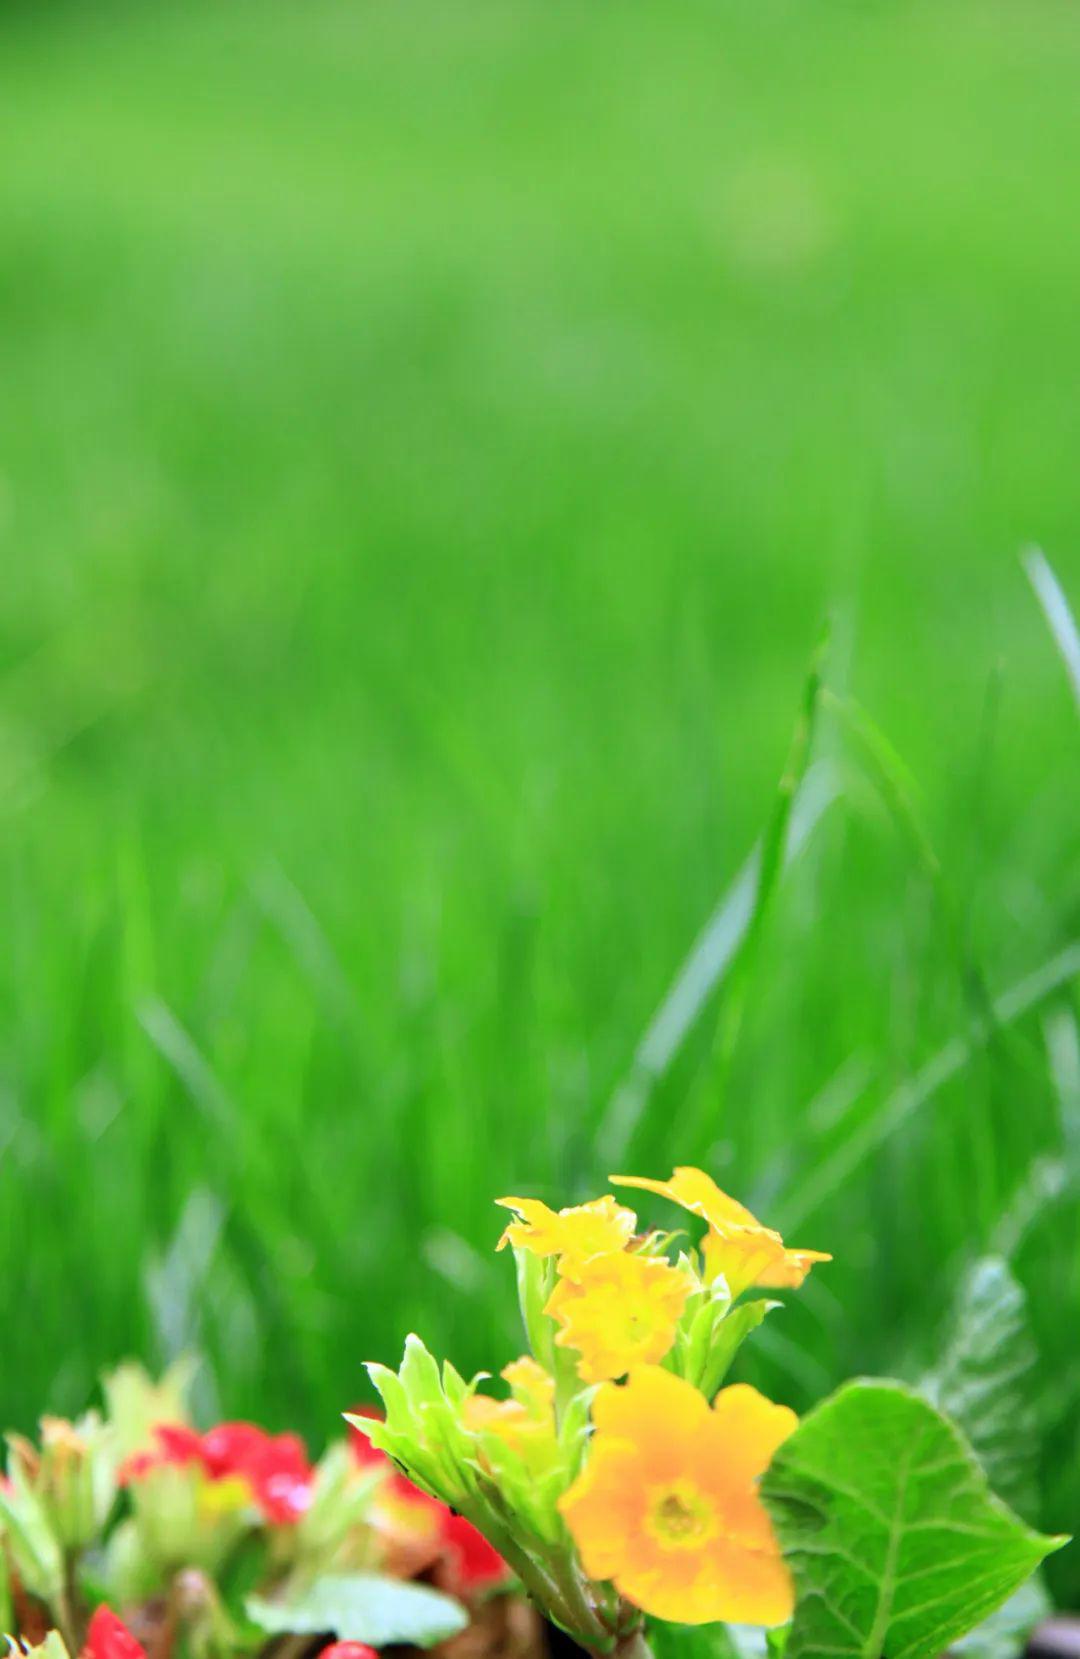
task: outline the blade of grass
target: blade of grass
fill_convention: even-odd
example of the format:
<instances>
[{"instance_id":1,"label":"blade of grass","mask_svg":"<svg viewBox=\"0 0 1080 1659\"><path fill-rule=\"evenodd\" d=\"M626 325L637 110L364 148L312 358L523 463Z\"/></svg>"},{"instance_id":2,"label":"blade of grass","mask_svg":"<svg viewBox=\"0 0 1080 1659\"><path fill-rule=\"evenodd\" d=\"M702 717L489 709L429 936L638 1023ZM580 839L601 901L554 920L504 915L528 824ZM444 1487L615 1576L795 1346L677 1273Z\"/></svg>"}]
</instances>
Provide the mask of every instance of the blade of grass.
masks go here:
<instances>
[{"instance_id":1,"label":"blade of grass","mask_svg":"<svg viewBox=\"0 0 1080 1659\"><path fill-rule=\"evenodd\" d=\"M796 1229L813 1213L950 1080L957 1076L989 1037L984 1027L964 1037L955 1036L912 1077L907 1079L890 1092L872 1115L862 1121L847 1139L830 1153L810 1174L783 1209L784 1229ZM1080 942L1079 938L996 999L993 1005L996 1025L1006 1028L1080 974Z\"/></svg>"},{"instance_id":2,"label":"blade of grass","mask_svg":"<svg viewBox=\"0 0 1080 1659\"><path fill-rule=\"evenodd\" d=\"M1079 710L1080 706L1080 634L1064 591L1045 555L1039 547L1033 545L1023 551L1021 561L1057 646Z\"/></svg>"},{"instance_id":3,"label":"blade of grass","mask_svg":"<svg viewBox=\"0 0 1080 1659\"><path fill-rule=\"evenodd\" d=\"M1049 1012L1044 1022L1044 1035L1049 1061L1050 1072L1058 1102L1067 1167L1074 1182L1080 1182L1080 1036L1075 1015L1070 1008L1060 1007Z\"/></svg>"},{"instance_id":4,"label":"blade of grass","mask_svg":"<svg viewBox=\"0 0 1080 1659\"><path fill-rule=\"evenodd\" d=\"M638 1044L629 1071L612 1096L596 1135L601 1162L615 1164L625 1158L655 1086L665 1075L710 998L752 937L759 937L763 917L780 876L807 843L824 814L840 795L837 775L830 763L807 767L824 644L815 655L785 772L779 786L777 803L766 835L754 848L707 921Z\"/></svg>"},{"instance_id":5,"label":"blade of grass","mask_svg":"<svg viewBox=\"0 0 1080 1659\"><path fill-rule=\"evenodd\" d=\"M911 772L878 725L851 699L841 700L826 691L826 698L855 742L869 780L875 785L890 815L907 844L914 863L929 884L955 966L973 1027L984 1049L997 1033L993 1001L966 937L961 906L932 843L918 803L919 788ZM975 1176L975 1193L984 1233L988 1235L998 1213L1000 1180L998 1144L993 1125L985 1111L975 1111L970 1122L970 1144Z\"/></svg>"},{"instance_id":6,"label":"blade of grass","mask_svg":"<svg viewBox=\"0 0 1080 1659\"><path fill-rule=\"evenodd\" d=\"M180 1080L194 1103L212 1125L232 1138L238 1129L238 1115L235 1105L191 1037L162 999L151 996L143 1002L138 1011L139 1021L147 1035Z\"/></svg>"},{"instance_id":7,"label":"blade of grass","mask_svg":"<svg viewBox=\"0 0 1080 1659\"><path fill-rule=\"evenodd\" d=\"M784 770L779 781L770 817L762 840L754 890L754 899L744 938L733 962L728 998L723 1005L717 1037L718 1073L710 1087L688 1095L676 1133L682 1144L692 1148L702 1144L711 1120L723 1113L730 1071L758 966L761 943L785 865L794 804L809 766L822 690L822 671L829 640L827 626L822 632L808 672Z\"/></svg>"}]
</instances>

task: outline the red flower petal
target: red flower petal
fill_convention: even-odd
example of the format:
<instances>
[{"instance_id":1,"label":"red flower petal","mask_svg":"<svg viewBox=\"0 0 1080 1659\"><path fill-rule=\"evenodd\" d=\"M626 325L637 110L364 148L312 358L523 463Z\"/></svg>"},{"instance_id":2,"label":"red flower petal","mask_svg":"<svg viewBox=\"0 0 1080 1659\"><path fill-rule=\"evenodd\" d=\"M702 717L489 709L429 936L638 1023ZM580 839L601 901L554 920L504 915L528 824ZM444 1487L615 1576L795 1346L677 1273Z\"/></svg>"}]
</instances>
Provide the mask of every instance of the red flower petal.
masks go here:
<instances>
[{"instance_id":1,"label":"red flower petal","mask_svg":"<svg viewBox=\"0 0 1080 1659\"><path fill-rule=\"evenodd\" d=\"M120 1470L121 1484L144 1478L158 1467L199 1464L212 1481L238 1477L246 1481L265 1519L274 1524L293 1525L310 1504L313 1473L302 1440L294 1434L270 1435L256 1425L245 1422L228 1422L217 1425L202 1436L185 1424L160 1424L155 1426L156 1449L131 1456Z\"/></svg>"},{"instance_id":2,"label":"red flower petal","mask_svg":"<svg viewBox=\"0 0 1080 1659\"><path fill-rule=\"evenodd\" d=\"M119 1484L124 1485L144 1478L156 1469L166 1466L182 1466L203 1461L202 1442L199 1433L187 1425L176 1423L159 1423L152 1428L156 1447L129 1456L122 1464L118 1473Z\"/></svg>"},{"instance_id":3,"label":"red flower petal","mask_svg":"<svg viewBox=\"0 0 1080 1659\"><path fill-rule=\"evenodd\" d=\"M90 1621L82 1653L82 1659L147 1659L145 1649L123 1622L110 1608L102 1604L95 1611Z\"/></svg>"},{"instance_id":4,"label":"red flower petal","mask_svg":"<svg viewBox=\"0 0 1080 1659\"><path fill-rule=\"evenodd\" d=\"M443 1537L460 1583L464 1589L477 1588L501 1581L509 1575L510 1567L485 1537L465 1518L448 1511L443 1530Z\"/></svg>"}]
</instances>

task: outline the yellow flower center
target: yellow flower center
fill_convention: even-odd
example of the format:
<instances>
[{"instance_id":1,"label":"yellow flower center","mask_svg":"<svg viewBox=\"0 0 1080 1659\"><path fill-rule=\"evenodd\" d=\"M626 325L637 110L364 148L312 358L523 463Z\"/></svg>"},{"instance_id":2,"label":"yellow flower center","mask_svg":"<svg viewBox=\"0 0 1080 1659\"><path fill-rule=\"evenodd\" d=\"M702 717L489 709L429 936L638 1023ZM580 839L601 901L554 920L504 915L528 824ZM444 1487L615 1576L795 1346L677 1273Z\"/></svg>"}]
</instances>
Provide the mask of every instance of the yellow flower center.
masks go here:
<instances>
[{"instance_id":1,"label":"yellow flower center","mask_svg":"<svg viewBox=\"0 0 1080 1659\"><path fill-rule=\"evenodd\" d=\"M657 1489L653 1492L646 1519L647 1529L663 1549L698 1549L718 1532L716 1510L704 1493L692 1482L683 1480Z\"/></svg>"}]
</instances>

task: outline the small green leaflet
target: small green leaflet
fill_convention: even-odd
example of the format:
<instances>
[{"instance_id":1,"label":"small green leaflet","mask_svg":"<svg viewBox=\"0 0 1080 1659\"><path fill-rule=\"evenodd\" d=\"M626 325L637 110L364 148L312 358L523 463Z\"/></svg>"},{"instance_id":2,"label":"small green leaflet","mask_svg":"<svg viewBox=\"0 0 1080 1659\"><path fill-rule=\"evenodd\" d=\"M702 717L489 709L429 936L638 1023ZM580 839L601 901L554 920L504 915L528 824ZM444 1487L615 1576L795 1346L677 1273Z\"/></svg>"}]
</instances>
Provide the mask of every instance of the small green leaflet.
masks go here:
<instances>
[{"instance_id":1,"label":"small green leaflet","mask_svg":"<svg viewBox=\"0 0 1080 1659\"><path fill-rule=\"evenodd\" d=\"M465 1611L456 1601L425 1586L375 1574L326 1575L315 1582L305 1594L283 1603L252 1595L246 1602L247 1616L267 1634L331 1635L342 1641L358 1641L377 1648L403 1643L427 1648L460 1632L469 1623Z\"/></svg>"},{"instance_id":2,"label":"small green leaflet","mask_svg":"<svg viewBox=\"0 0 1080 1659\"><path fill-rule=\"evenodd\" d=\"M1034 1533L991 1494L983 1470L957 1429L923 1398L899 1384L867 1380L847 1384L809 1415L778 1451L760 1487L796 1583L796 1608L786 1658L933 1659L1007 1600L1046 1555L1067 1541Z\"/></svg>"}]
</instances>

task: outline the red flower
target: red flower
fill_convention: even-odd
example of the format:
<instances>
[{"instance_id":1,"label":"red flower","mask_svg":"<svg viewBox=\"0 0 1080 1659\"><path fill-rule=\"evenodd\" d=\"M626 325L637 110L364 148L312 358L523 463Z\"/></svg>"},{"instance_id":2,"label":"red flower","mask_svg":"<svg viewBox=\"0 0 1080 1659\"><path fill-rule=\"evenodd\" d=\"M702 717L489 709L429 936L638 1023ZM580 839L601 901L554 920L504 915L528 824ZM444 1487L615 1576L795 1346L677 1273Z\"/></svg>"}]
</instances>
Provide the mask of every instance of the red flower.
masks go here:
<instances>
[{"instance_id":1,"label":"red flower","mask_svg":"<svg viewBox=\"0 0 1080 1659\"><path fill-rule=\"evenodd\" d=\"M295 1523L310 1504L313 1473L302 1441L295 1434L270 1435L250 1422L221 1423L203 1435L183 1424L155 1424L156 1448L128 1458L119 1472L122 1485L144 1478L158 1468L198 1465L212 1482L236 1477L246 1481L265 1519L272 1524L287 1525Z\"/></svg>"},{"instance_id":2,"label":"red flower","mask_svg":"<svg viewBox=\"0 0 1080 1659\"><path fill-rule=\"evenodd\" d=\"M212 1480L238 1476L247 1480L267 1520L274 1524L285 1525L295 1523L310 1504L313 1473L302 1440L295 1434L269 1435L251 1423L237 1422L220 1424L203 1436L202 1447L205 1466Z\"/></svg>"},{"instance_id":3,"label":"red flower","mask_svg":"<svg viewBox=\"0 0 1080 1659\"><path fill-rule=\"evenodd\" d=\"M154 1424L153 1433L157 1444L156 1448L133 1454L124 1461L119 1471L120 1484L125 1484L142 1479L156 1468L167 1466L181 1466L202 1462L202 1440L198 1432L184 1424L174 1423Z\"/></svg>"},{"instance_id":4,"label":"red flower","mask_svg":"<svg viewBox=\"0 0 1080 1659\"><path fill-rule=\"evenodd\" d=\"M463 1517L447 1510L442 1533L444 1544L452 1563L456 1580L464 1590L477 1589L499 1582L507 1577L510 1570L506 1562L485 1537Z\"/></svg>"},{"instance_id":5,"label":"red flower","mask_svg":"<svg viewBox=\"0 0 1080 1659\"><path fill-rule=\"evenodd\" d=\"M378 1659L377 1650L365 1644L354 1641L339 1641L330 1644L321 1650L319 1659Z\"/></svg>"},{"instance_id":6,"label":"red flower","mask_svg":"<svg viewBox=\"0 0 1080 1659\"><path fill-rule=\"evenodd\" d=\"M109 1608L103 1604L97 1607L90 1621L80 1659L147 1659L144 1648L118 1616Z\"/></svg>"}]
</instances>

